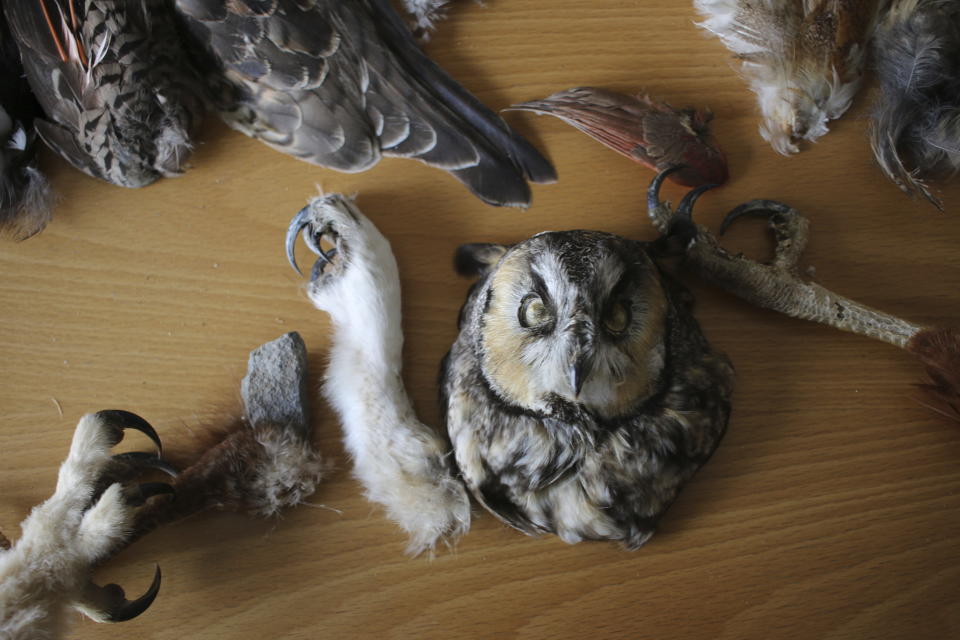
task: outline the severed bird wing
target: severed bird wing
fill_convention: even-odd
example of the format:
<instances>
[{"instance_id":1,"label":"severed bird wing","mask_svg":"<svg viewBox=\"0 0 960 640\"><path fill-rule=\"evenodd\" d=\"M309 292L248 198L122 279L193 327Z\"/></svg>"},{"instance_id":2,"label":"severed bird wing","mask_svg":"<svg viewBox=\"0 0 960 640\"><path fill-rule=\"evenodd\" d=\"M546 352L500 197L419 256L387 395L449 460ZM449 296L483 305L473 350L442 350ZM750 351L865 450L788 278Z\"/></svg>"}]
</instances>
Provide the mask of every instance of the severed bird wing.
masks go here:
<instances>
[{"instance_id":1,"label":"severed bird wing","mask_svg":"<svg viewBox=\"0 0 960 640\"><path fill-rule=\"evenodd\" d=\"M387 0L230 0L177 0L176 6L204 46L217 105L229 125L288 154L319 165L349 172L362 171L377 163L382 155L411 157L450 172L487 203L525 207L531 201L527 181L548 182L557 178L553 168L536 150L421 52L404 23Z\"/></svg>"}]
</instances>

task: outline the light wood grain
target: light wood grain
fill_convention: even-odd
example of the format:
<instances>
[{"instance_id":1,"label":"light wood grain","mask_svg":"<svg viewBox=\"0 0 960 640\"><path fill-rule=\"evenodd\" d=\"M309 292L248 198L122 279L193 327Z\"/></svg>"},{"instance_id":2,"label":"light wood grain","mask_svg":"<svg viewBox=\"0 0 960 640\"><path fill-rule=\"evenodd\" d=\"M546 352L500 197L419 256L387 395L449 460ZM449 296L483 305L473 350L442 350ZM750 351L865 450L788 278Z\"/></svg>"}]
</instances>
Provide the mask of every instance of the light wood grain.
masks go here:
<instances>
[{"instance_id":1,"label":"light wood grain","mask_svg":"<svg viewBox=\"0 0 960 640\"><path fill-rule=\"evenodd\" d=\"M568 546L551 537L527 539L479 510L470 534L433 560L405 558L403 535L359 495L329 409L318 399L314 410L318 443L338 467L311 502L272 523L218 513L150 534L98 573L98 579L121 581L132 594L147 586L156 561L165 572L161 594L147 614L122 625L98 625L77 617L72 638L193 638L938 638L960 637L960 429L923 408L912 385L922 377L916 362L892 347L763 312L691 281L699 297L699 317L710 339L732 357L739 375L730 431L714 458L682 495L647 548L631 553L601 542ZM98 183L51 158L46 164L62 200L50 228L30 241L0 247L0 480L0 527L13 539L30 507L48 497L78 417L91 409L126 408L148 418L171 446L236 411L247 352L288 330L300 331L311 350L311 370L318 381L328 341L328 321L309 305L282 254L286 223L316 187L352 192L394 245L405 290L405 378L423 420L437 425L436 374L468 285L452 273L451 254L461 241L517 241L544 229L595 228L646 239L655 236L644 215L643 193L651 174L553 119L510 112L507 119L548 153L560 172L559 184L535 187L535 204L527 211L490 209L445 175L414 162L388 159L367 174L342 175L292 160L209 120L190 173L134 192ZM428 47L435 59L495 109L583 83L627 91L643 88L669 102L712 106L716 133L730 159L732 181L699 201L698 220L716 226L726 211L748 198L769 197L789 202L812 218L812 238L805 262L816 267L818 280L839 292L921 323L960 320L960 186L944 189L947 214L907 199L874 167L866 137L867 93L818 145L791 159L778 156L759 138L754 103L720 45L695 29L689 3L672 0L529 0L510 2L459 5ZM768 243L759 224L747 224L727 242L760 257ZM676 202L683 190L668 185L665 193Z\"/></svg>"}]
</instances>

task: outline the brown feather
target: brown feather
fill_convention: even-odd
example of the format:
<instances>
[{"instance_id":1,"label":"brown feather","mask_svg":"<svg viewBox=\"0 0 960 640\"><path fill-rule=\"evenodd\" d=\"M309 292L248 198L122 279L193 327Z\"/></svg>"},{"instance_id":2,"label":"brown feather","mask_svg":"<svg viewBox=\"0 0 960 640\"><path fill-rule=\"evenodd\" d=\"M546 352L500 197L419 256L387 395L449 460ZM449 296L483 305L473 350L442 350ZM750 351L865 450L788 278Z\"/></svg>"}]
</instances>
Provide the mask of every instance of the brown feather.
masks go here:
<instances>
[{"instance_id":1,"label":"brown feather","mask_svg":"<svg viewBox=\"0 0 960 640\"><path fill-rule=\"evenodd\" d=\"M932 403L931 408L953 420L960 422L960 328L933 328L921 330L911 339L906 349L919 358L925 369L930 381L917 386L926 391Z\"/></svg>"}]
</instances>

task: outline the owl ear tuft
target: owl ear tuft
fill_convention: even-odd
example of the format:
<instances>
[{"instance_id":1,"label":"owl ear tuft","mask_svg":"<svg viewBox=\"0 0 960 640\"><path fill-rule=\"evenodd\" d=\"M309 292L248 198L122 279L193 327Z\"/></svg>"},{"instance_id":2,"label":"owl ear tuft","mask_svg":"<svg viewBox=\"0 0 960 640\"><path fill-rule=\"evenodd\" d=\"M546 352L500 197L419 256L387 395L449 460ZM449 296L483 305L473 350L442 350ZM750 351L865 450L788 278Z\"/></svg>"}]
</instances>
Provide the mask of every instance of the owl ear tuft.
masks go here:
<instances>
[{"instance_id":1,"label":"owl ear tuft","mask_svg":"<svg viewBox=\"0 0 960 640\"><path fill-rule=\"evenodd\" d=\"M491 243L468 243L458 247L454 256L454 268L459 275L469 277L477 277L485 274L497 263L507 250L509 246Z\"/></svg>"}]
</instances>

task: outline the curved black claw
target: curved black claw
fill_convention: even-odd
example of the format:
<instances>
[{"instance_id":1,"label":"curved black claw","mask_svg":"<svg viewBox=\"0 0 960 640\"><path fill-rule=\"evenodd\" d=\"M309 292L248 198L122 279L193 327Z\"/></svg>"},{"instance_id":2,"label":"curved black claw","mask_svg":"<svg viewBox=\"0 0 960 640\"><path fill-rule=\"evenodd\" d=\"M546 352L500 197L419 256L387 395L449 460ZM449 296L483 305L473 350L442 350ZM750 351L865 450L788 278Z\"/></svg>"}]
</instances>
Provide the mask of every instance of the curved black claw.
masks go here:
<instances>
[{"instance_id":1,"label":"curved black claw","mask_svg":"<svg viewBox=\"0 0 960 640\"><path fill-rule=\"evenodd\" d=\"M337 253L336 247L324 252L319 243L321 233L311 232L310 204L299 211L292 220L286 236L286 250L288 261L298 274L303 275L295 260L295 245L297 236L302 230L305 243L318 257L311 270L310 281L315 281L322 273L325 266L331 263L333 258Z\"/></svg>"},{"instance_id":2,"label":"curved black claw","mask_svg":"<svg viewBox=\"0 0 960 640\"><path fill-rule=\"evenodd\" d=\"M132 601L126 599L124 591L120 586L112 583L100 588L103 593L104 597L108 599L109 605L106 611L106 620L110 622L123 622L139 616L153 603L160 589L161 575L159 565L157 565L154 578L149 588L143 595Z\"/></svg>"},{"instance_id":3,"label":"curved black claw","mask_svg":"<svg viewBox=\"0 0 960 640\"><path fill-rule=\"evenodd\" d=\"M149 498L160 495L166 495L175 496L176 492L173 486L166 483L158 482L141 483L126 493L126 502L131 506L138 507L143 505Z\"/></svg>"},{"instance_id":4,"label":"curved black claw","mask_svg":"<svg viewBox=\"0 0 960 640\"><path fill-rule=\"evenodd\" d=\"M295 255L295 245L297 236L301 230L309 224L310 205L307 205L296 214L289 225L286 237L286 254L289 262L294 269L299 275L303 275L302 272L296 262Z\"/></svg>"},{"instance_id":5,"label":"curved black claw","mask_svg":"<svg viewBox=\"0 0 960 640\"><path fill-rule=\"evenodd\" d=\"M331 263L333 258L337 252L336 248L332 248L328 252L324 252L321 250L317 251L318 257L311 270L310 281L313 282L319 278L327 264Z\"/></svg>"},{"instance_id":6,"label":"curved black claw","mask_svg":"<svg viewBox=\"0 0 960 640\"><path fill-rule=\"evenodd\" d=\"M771 217L778 214L786 214L792 212L793 208L781 202L772 200L760 199L756 199L737 206L726 215L719 228L719 235L723 235L730 226L738 219L747 215L763 217Z\"/></svg>"},{"instance_id":7,"label":"curved black claw","mask_svg":"<svg viewBox=\"0 0 960 640\"><path fill-rule=\"evenodd\" d=\"M143 418L131 412L123 410L101 410L94 415L104 424L113 430L114 441L114 445L120 442L123 438L123 432L127 429L133 429L141 432L151 439L157 447L158 452L162 452L162 443L157 433L151 425Z\"/></svg>"},{"instance_id":8,"label":"curved black claw","mask_svg":"<svg viewBox=\"0 0 960 640\"><path fill-rule=\"evenodd\" d=\"M657 207L661 204L659 193L662 184L668 175L687 168L687 166L682 164L669 167L659 172L652 180L647 192L648 204L648 209L653 209Z\"/></svg>"},{"instance_id":9,"label":"curved black claw","mask_svg":"<svg viewBox=\"0 0 960 640\"><path fill-rule=\"evenodd\" d=\"M146 469L152 469L161 471L171 477L176 478L179 474L179 470L168 462L157 455L138 451L117 454L112 456L113 460L134 472Z\"/></svg>"}]
</instances>

